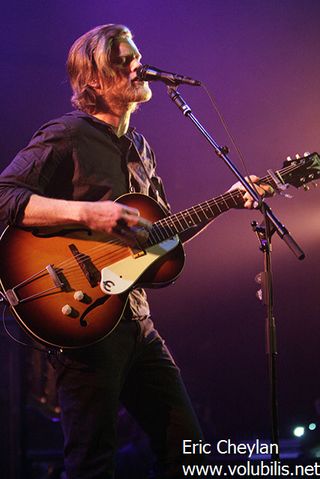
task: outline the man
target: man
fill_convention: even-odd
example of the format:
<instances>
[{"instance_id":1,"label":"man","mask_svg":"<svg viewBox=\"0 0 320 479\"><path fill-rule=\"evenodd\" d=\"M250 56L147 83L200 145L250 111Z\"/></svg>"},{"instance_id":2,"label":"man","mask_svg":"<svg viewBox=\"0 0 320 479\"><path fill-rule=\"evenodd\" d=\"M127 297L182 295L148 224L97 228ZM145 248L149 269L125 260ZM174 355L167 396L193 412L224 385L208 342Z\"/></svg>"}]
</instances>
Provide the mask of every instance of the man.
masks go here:
<instances>
[{"instance_id":1,"label":"man","mask_svg":"<svg viewBox=\"0 0 320 479\"><path fill-rule=\"evenodd\" d=\"M147 82L138 81L136 73L141 57L129 31L125 26L111 24L97 27L79 38L70 49L67 65L73 93L72 102L76 110L44 125L33 137L29 145L21 151L2 174L0 184L0 219L10 224L24 226L84 225L93 230L119 236L141 222L137 210L112 201L126 192L137 192L152 196L163 206L168 207L160 178L156 176L154 155L145 139L129 126L130 116L138 104L151 99L151 91ZM128 305L118 326L107 338L88 348L58 352L52 361L56 370L64 436L65 467L69 479L105 479L114 477L114 457L116 445L116 422L119 403L123 403L149 435L151 446L156 456L157 478L181 478L182 439L201 440L202 434L183 384L180 373L163 341L153 326L145 293L142 289L135 289L130 293ZM246 207L252 207L251 198L245 193Z\"/></svg>"}]
</instances>

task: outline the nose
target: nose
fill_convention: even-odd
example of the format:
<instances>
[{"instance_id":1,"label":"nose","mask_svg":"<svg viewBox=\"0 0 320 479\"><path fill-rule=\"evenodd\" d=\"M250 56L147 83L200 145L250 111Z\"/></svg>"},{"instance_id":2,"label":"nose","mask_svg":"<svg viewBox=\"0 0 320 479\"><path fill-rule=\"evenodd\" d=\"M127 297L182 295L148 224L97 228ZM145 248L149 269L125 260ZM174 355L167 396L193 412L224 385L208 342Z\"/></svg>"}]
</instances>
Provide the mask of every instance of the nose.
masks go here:
<instances>
[{"instance_id":1,"label":"nose","mask_svg":"<svg viewBox=\"0 0 320 479\"><path fill-rule=\"evenodd\" d=\"M142 65L140 61L140 59L136 58L134 59L133 59L130 65L130 68L132 72L134 72Z\"/></svg>"}]
</instances>

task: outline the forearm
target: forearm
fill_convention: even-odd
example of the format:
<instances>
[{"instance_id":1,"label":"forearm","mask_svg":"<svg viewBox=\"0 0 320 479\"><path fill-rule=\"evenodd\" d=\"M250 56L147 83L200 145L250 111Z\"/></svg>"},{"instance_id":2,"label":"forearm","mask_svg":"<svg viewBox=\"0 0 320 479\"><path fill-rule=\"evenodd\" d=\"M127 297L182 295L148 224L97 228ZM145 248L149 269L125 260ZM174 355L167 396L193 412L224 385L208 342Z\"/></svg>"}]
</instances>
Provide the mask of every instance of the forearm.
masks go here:
<instances>
[{"instance_id":1,"label":"forearm","mask_svg":"<svg viewBox=\"0 0 320 479\"><path fill-rule=\"evenodd\" d=\"M38 226L54 226L76 224L84 225L93 230L113 234L119 235L116 229L119 225L119 221L130 227L139 223L139 214L138 210L116 202L110 201L98 201L96 202L53 199L36 195L31 195L19 225L27 227Z\"/></svg>"},{"instance_id":2,"label":"forearm","mask_svg":"<svg viewBox=\"0 0 320 479\"><path fill-rule=\"evenodd\" d=\"M53 226L65 224L75 224L83 221L83 211L85 206L83 202L55 199L44 197L34 194L30 198L20 222L20 226Z\"/></svg>"}]
</instances>

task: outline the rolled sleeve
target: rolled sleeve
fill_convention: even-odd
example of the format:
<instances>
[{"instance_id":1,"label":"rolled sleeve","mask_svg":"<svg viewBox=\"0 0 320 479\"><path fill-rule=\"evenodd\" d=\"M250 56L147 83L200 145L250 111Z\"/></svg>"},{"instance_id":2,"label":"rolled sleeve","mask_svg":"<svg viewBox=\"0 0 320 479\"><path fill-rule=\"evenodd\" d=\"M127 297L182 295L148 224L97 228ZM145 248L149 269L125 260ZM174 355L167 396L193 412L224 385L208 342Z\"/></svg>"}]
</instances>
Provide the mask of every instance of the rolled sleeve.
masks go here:
<instances>
[{"instance_id":1,"label":"rolled sleeve","mask_svg":"<svg viewBox=\"0 0 320 479\"><path fill-rule=\"evenodd\" d=\"M59 166L70 150L70 144L71 140L65 125L53 122L43 126L33 137L27 147L19 152L8 167L4 170L0 176L0 221L7 224L13 225L19 223L23 215L24 210L29 201L31 194L37 194L43 196L48 196L48 186L59 169Z\"/></svg>"}]
</instances>

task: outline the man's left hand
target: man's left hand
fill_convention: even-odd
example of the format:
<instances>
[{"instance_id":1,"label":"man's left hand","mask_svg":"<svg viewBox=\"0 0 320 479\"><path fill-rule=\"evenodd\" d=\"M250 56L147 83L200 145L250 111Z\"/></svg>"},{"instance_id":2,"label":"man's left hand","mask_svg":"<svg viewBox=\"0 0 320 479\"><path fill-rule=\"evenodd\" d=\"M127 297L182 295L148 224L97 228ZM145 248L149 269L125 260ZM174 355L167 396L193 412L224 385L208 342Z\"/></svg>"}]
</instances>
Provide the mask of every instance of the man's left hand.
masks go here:
<instances>
[{"instance_id":1,"label":"man's left hand","mask_svg":"<svg viewBox=\"0 0 320 479\"><path fill-rule=\"evenodd\" d=\"M250 175L251 182L255 183L254 187L259 195L263 198L267 196L268 198L274 194L274 189L269 185L265 184L261 184L257 185L257 182L261 179L254 175ZM236 182L228 191L232 191L233 190L238 189L244 192L243 196L244 202L244 208L251 209L258 207L256 203L249 193L248 193L240 182ZM246 177L247 182L249 177Z\"/></svg>"}]
</instances>

